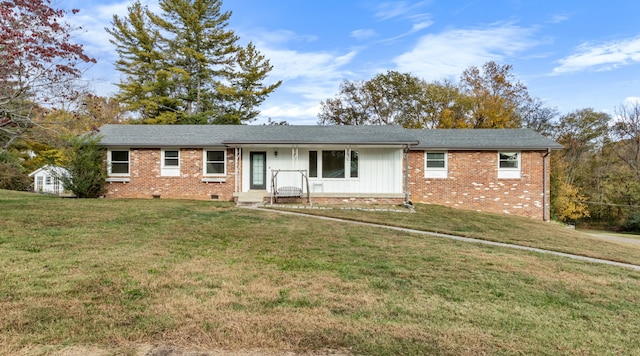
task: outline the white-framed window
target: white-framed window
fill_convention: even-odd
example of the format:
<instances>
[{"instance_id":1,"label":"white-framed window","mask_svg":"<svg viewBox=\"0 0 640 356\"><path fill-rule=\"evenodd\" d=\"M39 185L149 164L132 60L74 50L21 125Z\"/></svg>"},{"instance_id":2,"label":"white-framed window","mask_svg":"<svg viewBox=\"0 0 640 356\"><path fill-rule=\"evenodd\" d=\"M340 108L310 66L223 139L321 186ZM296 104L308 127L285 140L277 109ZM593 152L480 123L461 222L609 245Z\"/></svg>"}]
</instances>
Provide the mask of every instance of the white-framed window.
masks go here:
<instances>
[{"instance_id":1,"label":"white-framed window","mask_svg":"<svg viewBox=\"0 0 640 356\"><path fill-rule=\"evenodd\" d=\"M348 150L349 159L350 173L350 178L358 178L359 176L359 163L358 158L359 158L357 150Z\"/></svg>"},{"instance_id":2,"label":"white-framed window","mask_svg":"<svg viewBox=\"0 0 640 356\"><path fill-rule=\"evenodd\" d=\"M309 176L312 178L326 178L335 179L358 178L359 174L359 155L357 150L335 150L309 151Z\"/></svg>"},{"instance_id":3,"label":"white-framed window","mask_svg":"<svg viewBox=\"0 0 640 356\"><path fill-rule=\"evenodd\" d=\"M53 177L49 176L46 176L46 185L52 185L53 183Z\"/></svg>"},{"instance_id":4,"label":"white-framed window","mask_svg":"<svg viewBox=\"0 0 640 356\"><path fill-rule=\"evenodd\" d=\"M204 176L226 176L226 151L223 149L205 149L204 152Z\"/></svg>"},{"instance_id":5,"label":"white-framed window","mask_svg":"<svg viewBox=\"0 0 640 356\"><path fill-rule=\"evenodd\" d=\"M161 160L161 176L180 176L180 149L170 148L172 149L162 149Z\"/></svg>"},{"instance_id":6,"label":"white-framed window","mask_svg":"<svg viewBox=\"0 0 640 356\"><path fill-rule=\"evenodd\" d=\"M512 179L521 177L521 156L520 152L498 152L498 178L505 179Z\"/></svg>"},{"instance_id":7,"label":"white-framed window","mask_svg":"<svg viewBox=\"0 0 640 356\"><path fill-rule=\"evenodd\" d=\"M425 178L447 178L448 174L448 156L447 152L443 151L425 151Z\"/></svg>"},{"instance_id":8,"label":"white-framed window","mask_svg":"<svg viewBox=\"0 0 640 356\"><path fill-rule=\"evenodd\" d=\"M130 157L129 150L125 149L114 149L108 151L108 174L111 176L129 176L130 172Z\"/></svg>"}]
</instances>

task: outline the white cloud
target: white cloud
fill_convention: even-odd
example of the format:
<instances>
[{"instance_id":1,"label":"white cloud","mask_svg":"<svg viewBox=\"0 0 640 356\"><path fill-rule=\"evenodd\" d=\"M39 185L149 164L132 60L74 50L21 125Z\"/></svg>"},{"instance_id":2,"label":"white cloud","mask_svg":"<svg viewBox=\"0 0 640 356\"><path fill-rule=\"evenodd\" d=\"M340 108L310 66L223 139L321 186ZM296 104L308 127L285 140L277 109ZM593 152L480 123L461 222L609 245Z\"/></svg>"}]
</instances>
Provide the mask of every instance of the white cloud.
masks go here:
<instances>
[{"instance_id":1,"label":"white cloud","mask_svg":"<svg viewBox=\"0 0 640 356\"><path fill-rule=\"evenodd\" d=\"M433 23L433 21L422 21L424 22L415 23L413 24L411 33L414 33L426 28L432 25Z\"/></svg>"},{"instance_id":2,"label":"white cloud","mask_svg":"<svg viewBox=\"0 0 640 356\"><path fill-rule=\"evenodd\" d=\"M556 14L552 16L549 22L552 23L556 24L557 23L561 23L569 20L570 18L570 16L565 14Z\"/></svg>"},{"instance_id":3,"label":"white cloud","mask_svg":"<svg viewBox=\"0 0 640 356\"><path fill-rule=\"evenodd\" d=\"M313 105L294 105L286 104L282 106L275 105L275 106L266 107L261 113L261 117L276 117L280 119L296 119L296 123L300 123L301 118L307 122L310 121L316 122L317 120L316 116L320 109L320 105L317 103Z\"/></svg>"},{"instance_id":4,"label":"white cloud","mask_svg":"<svg viewBox=\"0 0 640 356\"><path fill-rule=\"evenodd\" d=\"M376 31L371 29L359 29L351 32L350 36L358 40L364 40L369 39L376 36Z\"/></svg>"},{"instance_id":5,"label":"white cloud","mask_svg":"<svg viewBox=\"0 0 640 356\"><path fill-rule=\"evenodd\" d=\"M618 67L631 64L636 62L640 62L640 37L633 38L596 45L589 43L582 44L578 49L577 53L564 58L559 61L560 65L552 70L554 74L560 74L578 72L587 70L604 71L612 70Z\"/></svg>"},{"instance_id":6,"label":"white cloud","mask_svg":"<svg viewBox=\"0 0 640 356\"><path fill-rule=\"evenodd\" d=\"M406 1L395 1L391 2L384 2L378 5L376 10L375 17L384 20L396 17L399 17L407 15L413 15L417 9L424 6L426 2L420 2L412 4Z\"/></svg>"},{"instance_id":7,"label":"white cloud","mask_svg":"<svg viewBox=\"0 0 640 356\"><path fill-rule=\"evenodd\" d=\"M640 105L640 97L628 97L624 100L623 104L632 106L635 105Z\"/></svg>"},{"instance_id":8,"label":"white cloud","mask_svg":"<svg viewBox=\"0 0 640 356\"><path fill-rule=\"evenodd\" d=\"M536 42L532 38L533 30L508 24L503 24L481 29L456 29L437 34L430 34L421 37L411 51L402 54L393 60L400 72L409 72L426 80L452 79L458 76L469 66L479 66L490 60L501 61L506 57L515 55L535 46Z\"/></svg>"}]
</instances>

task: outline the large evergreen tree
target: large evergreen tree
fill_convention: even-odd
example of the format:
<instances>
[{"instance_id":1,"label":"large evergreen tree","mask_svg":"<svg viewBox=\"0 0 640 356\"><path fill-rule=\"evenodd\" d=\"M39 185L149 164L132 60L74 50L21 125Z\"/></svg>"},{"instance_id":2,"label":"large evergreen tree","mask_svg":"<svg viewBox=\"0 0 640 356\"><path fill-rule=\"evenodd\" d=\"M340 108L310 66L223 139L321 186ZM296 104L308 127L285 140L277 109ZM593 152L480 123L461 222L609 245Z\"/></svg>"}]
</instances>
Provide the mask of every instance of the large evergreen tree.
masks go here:
<instances>
[{"instance_id":1,"label":"large evergreen tree","mask_svg":"<svg viewBox=\"0 0 640 356\"><path fill-rule=\"evenodd\" d=\"M280 82L270 85L262 84L272 68L267 60L250 44L245 47L238 44L239 38L233 31L227 28L231 12L222 12L222 0L160 0L161 13L155 14L137 2L130 6L127 17L114 16L111 28L107 29L120 55L116 68L124 74L120 85L119 99L148 123L239 123L251 121L258 113L257 108L264 99L279 86Z\"/></svg>"}]
</instances>

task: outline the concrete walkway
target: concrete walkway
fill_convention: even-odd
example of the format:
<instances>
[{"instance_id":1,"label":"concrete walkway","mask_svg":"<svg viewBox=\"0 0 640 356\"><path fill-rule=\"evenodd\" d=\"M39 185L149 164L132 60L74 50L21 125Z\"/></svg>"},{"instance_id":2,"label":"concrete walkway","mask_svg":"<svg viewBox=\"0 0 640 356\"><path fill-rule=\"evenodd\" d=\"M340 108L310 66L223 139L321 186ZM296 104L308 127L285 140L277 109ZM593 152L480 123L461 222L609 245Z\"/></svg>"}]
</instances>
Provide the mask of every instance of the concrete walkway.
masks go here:
<instances>
[{"instance_id":1,"label":"concrete walkway","mask_svg":"<svg viewBox=\"0 0 640 356\"><path fill-rule=\"evenodd\" d=\"M382 228L415 234L446 238L458 241L502 247L528 251L558 256L583 261L603 264L627 268L640 271L640 266L632 264L618 262L602 259L588 257L531 247L525 246L484 240L424 231L406 228L389 226L385 225L347 220L329 217L320 216L288 211L284 211L275 209L270 209L258 207L253 207L256 209L289 215L320 219L323 220L348 223L356 225ZM612 236L608 236L607 239L617 240L621 239L625 242L639 241L638 240L622 238L615 238Z\"/></svg>"}]
</instances>

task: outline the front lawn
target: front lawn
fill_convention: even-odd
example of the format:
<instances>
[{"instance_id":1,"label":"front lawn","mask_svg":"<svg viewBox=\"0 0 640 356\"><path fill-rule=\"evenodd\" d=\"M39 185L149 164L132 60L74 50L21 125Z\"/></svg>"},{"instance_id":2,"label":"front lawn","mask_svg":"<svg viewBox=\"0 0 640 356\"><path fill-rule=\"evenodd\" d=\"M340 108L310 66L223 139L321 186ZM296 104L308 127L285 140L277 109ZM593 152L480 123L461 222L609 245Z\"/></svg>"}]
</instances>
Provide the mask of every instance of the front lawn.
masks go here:
<instances>
[{"instance_id":1,"label":"front lawn","mask_svg":"<svg viewBox=\"0 0 640 356\"><path fill-rule=\"evenodd\" d=\"M272 352L311 352L332 349L345 353L387 355L410 354L476 355L481 354L634 354L640 350L640 307L640 272L545 255L303 217L284 216L276 212L239 209L228 203L160 200L76 200L0 191L0 354L47 354L70 349L132 355L152 345L202 352L214 350ZM474 222L473 228L485 234L502 229L488 223ZM517 236L528 234L515 220L504 221ZM393 220L406 222L423 215L396 213ZM541 229L537 235L551 245L554 238ZM623 252L619 259L634 260Z\"/></svg>"}]
</instances>

